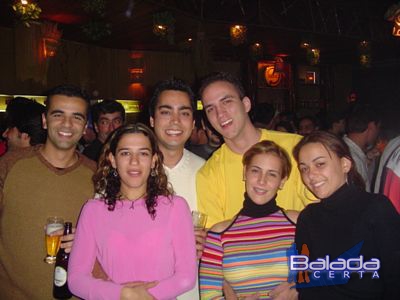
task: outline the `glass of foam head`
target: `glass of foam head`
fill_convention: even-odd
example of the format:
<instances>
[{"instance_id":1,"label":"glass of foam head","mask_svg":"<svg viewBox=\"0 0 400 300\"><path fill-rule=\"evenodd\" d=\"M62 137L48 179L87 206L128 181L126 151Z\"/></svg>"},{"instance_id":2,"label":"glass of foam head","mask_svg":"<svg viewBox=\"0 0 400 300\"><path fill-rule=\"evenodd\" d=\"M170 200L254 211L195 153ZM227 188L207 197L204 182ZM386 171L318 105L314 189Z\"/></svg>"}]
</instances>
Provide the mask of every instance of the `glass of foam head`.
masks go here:
<instances>
[{"instance_id":1,"label":"glass of foam head","mask_svg":"<svg viewBox=\"0 0 400 300\"><path fill-rule=\"evenodd\" d=\"M47 218L45 228L45 234L46 256L43 260L49 264L54 264L56 260L56 256L60 246L60 240L63 233L64 226L64 222L63 218L55 216ZM53 234L58 231L60 232L57 234Z\"/></svg>"}]
</instances>

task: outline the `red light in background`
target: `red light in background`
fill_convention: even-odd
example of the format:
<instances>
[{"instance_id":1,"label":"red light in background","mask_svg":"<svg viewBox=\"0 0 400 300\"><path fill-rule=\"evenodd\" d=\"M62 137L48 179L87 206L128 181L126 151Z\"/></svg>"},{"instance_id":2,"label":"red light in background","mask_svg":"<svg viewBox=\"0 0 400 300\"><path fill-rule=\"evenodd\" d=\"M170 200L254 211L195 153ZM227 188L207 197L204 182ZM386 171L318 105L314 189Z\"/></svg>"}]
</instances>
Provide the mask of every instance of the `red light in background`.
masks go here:
<instances>
[{"instance_id":1,"label":"red light in background","mask_svg":"<svg viewBox=\"0 0 400 300\"><path fill-rule=\"evenodd\" d=\"M313 71L308 71L306 72L305 83L310 84L315 84L316 82L316 73Z\"/></svg>"},{"instance_id":2,"label":"red light in background","mask_svg":"<svg viewBox=\"0 0 400 300\"><path fill-rule=\"evenodd\" d=\"M145 95L145 89L143 84L139 83L133 83L129 85L129 92L131 96L135 99L144 99Z\"/></svg>"}]
</instances>

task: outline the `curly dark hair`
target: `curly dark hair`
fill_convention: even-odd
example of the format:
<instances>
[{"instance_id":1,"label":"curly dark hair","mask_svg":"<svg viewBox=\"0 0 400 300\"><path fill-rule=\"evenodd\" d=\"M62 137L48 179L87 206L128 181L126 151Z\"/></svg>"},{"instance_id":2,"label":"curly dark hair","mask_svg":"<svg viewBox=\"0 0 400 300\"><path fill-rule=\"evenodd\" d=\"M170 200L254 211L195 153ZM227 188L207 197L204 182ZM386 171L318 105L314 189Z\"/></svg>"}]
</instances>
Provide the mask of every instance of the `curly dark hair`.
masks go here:
<instances>
[{"instance_id":1,"label":"curly dark hair","mask_svg":"<svg viewBox=\"0 0 400 300\"><path fill-rule=\"evenodd\" d=\"M149 176L147 180L146 197L145 201L148 212L154 220L156 216L157 197L161 195L169 197L174 193L169 183L163 167L163 157L162 153L159 149L156 138L152 130L142 123L137 123L120 127L111 134L104 146L100 157L97 170L93 177L93 181L95 186L95 191L104 197L105 201L110 211L114 211L117 200L120 200L121 194L120 188L121 184L120 177L113 174L115 170L114 169L109 158L110 153L115 156L118 144L122 137L127 134L142 134L148 138L151 145L152 155L156 155L156 160L154 169L155 173L155 176Z\"/></svg>"}]
</instances>

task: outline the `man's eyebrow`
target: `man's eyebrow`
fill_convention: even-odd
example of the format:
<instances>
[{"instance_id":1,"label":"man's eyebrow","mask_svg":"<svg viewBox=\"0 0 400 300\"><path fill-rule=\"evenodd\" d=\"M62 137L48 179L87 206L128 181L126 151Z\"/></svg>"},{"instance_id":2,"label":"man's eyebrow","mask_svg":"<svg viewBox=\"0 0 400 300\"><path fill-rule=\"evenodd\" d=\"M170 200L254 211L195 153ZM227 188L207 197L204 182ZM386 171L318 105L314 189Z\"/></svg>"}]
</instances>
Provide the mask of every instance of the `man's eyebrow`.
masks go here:
<instances>
[{"instance_id":1,"label":"man's eyebrow","mask_svg":"<svg viewBox=\"0 0 400 300\"><path fill-rule=\"evenodd\" d=\"M100 119L98 120L110 120L123 119L121 118L123 117L119 116L112 118L107 117L103 116L102 116L98 118Z\"/></svg>"},{"instance_id":2,"label":"man's eyebrow","mask_svg":"<svg viewBox=\"0 0 400 300\"><path fill-rule=\"evenodd\" d=\"M185 106L181 106L177 109L182 110L191 110L192 112L192 107L190 106L183 105Z\"/></svg>"},{"instance_id":3,"label":"man's eyebrow","mask_svg":"<svg viewBox=\"0 0 400 300\"><path fill-rule=\"evenodd\" d=\"M50 110L50 115L58 113L64 113L64 111L60 110L52 110L51 112Z\"/></svg>"},{"instance_id":4,"label":"man's eyebrow","mask_svg":"<svg viewBox=\"0 0 400 300\"><path fill-rule=\"evenodd\" d=\"M164 104L165 105L161 105L156 108L159 109L164 109L162 108L168 109L172 109L172 106Z\"/></svg>"},{"instance_id":5,"label":"man's eyebrow","mask_svg":"<svg viewBox=\"0 0 400 300\"><path fill-rule=\"evenodd\" d=\"M217 101L222 101L229 98L233 98L235 96L228 94L224 96Z\"/></svg>"},{"instance_id":6,"label":"man's eyebrow","mask_svg":"<svg viewBox=\"0 0 400 300\"><path fill-rule=\"evenodd\" d=\"M219 99L218 98L218 102L219 102L223 101L227 99L234 98L234 96L229 94L228 94L226 95L225 95ZM205 109L211 106L213 106L213 104L208 104L210 105L204 105L203 108Z\"/></svg>"},{"instance_id":7,"label":"man's eyebrow","mask_svg":"<svg viewBox=\"0 0 400 300\"><path fill-rule=\"evenodd\" d=\"M86 119L86 115L85 115L81 113L76 112L72 114L75 116L79 116L83 118L84 119Z\"/></svg>"}]
</instances>

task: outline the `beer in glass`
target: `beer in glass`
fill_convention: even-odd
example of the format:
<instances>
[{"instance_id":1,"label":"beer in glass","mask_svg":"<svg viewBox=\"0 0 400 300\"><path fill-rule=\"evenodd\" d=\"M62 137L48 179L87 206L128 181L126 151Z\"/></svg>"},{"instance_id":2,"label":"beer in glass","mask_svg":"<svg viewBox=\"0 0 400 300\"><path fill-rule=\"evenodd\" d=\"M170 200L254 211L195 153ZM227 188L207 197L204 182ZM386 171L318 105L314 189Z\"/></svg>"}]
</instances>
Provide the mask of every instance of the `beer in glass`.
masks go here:
<instances>
[{"instance_id":1,"label":"beer in glass","mask_svg":"<svg viewBox=\"0 0 400 300\"><path fill-rule=\"evenodd\" d=\"M60 239L64 232L60 231L60 234L56 235L52 234L56 231L63 230L64 228L64 221L62 218L58 217L49 217L47 220L45 231L45 241L47 254L44 260L46 263L51 264L55 263L56 259L56 256L59 249L60 243Z\"/></svg>"}]
</instances>

